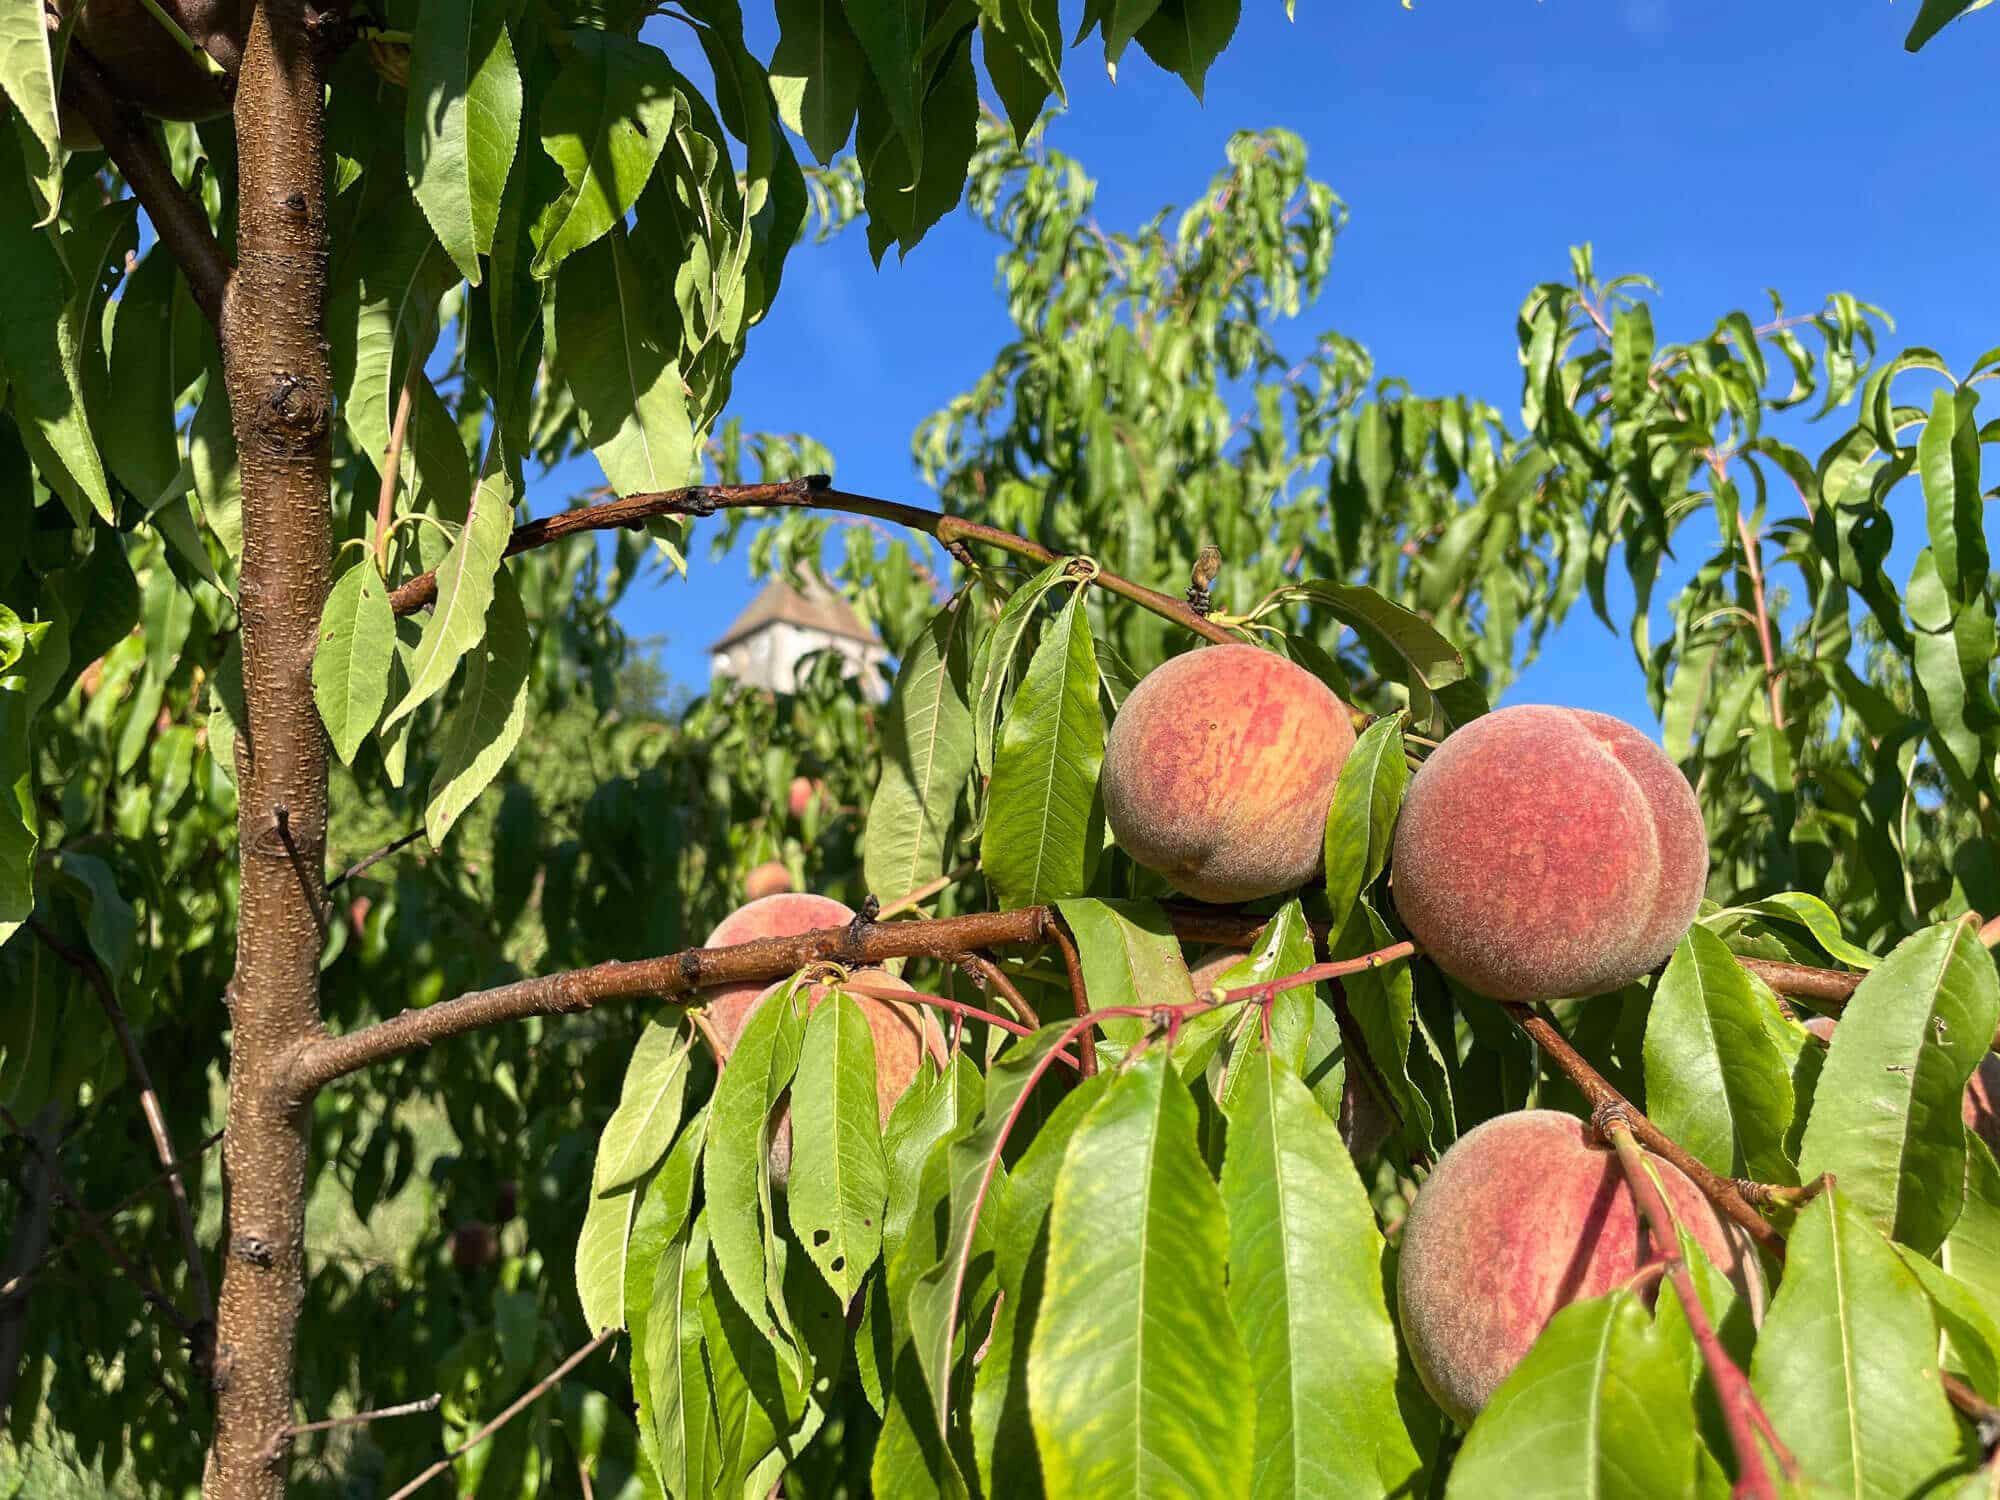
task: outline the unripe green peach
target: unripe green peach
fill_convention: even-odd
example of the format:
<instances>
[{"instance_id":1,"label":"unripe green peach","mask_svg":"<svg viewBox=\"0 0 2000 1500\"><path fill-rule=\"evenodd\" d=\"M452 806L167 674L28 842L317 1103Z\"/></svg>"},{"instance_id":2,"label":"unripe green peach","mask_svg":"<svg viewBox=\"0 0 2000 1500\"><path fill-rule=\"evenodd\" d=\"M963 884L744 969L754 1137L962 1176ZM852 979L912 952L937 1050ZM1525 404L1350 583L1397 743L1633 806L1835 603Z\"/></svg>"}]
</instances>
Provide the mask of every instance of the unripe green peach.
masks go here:
<instances>
[{"instance_id":1,"label":"unripe green peach","mask_svg":"<svg viewBox=\"0 0 2000 1500\"><path fill-rule=\"evenodd\" d=\"M1396 828L1392 882L1395 905L1410 933L1440 967L1476 992L1504 1001L1589 996L1619 988L1664 963L1697 914L1707 869L1707 839L1698 803L1686 780L1658 746L1622 721L1590 711L1534 706L1505 709L1474 720L1450 735L1414 776Z\"/></svg>"},{"instance_id":2,"label":"unripe green peach","mask_svg":"<svg viewBox=\"0 0 2000 1500\"><path fill-rule=\"evenodd\" d=\"M1608 1292L1663 1256L1649 1236L1642 1262L1638 1211L1614 1150L1597 1142L1584 1121L1556 1111L1530 1110L1499 1116L1466 1133L1443 1155L1415 1198L1403 1230L1398 1263L1398 1297L1403 1335L1422 1382L1442 1408L1460 1423L1470 1423L1562 1306ZM1761 1311L1762 1284L1748 1237L1721 1219L1693 1183L1672 1164L1650 1155L1674 1218Z\"/></svg>"},{"instance_id":3,"label":"unripe green peach","mask_svg":"<svg viewBox=\"0 0 2000 1500\"><path fill-rule=\"evenodd\" d=\"M1135 860L1196 900L1242 902L1294 888L1311 879L1321 864L1325 824L1339 772L1356 738L1347 707L1311 673L1274 653L1243 645L1217 645L1178 655L1147 675L1128 695L1108 736L1101 775L1105 815L1119 845Z\"/></svg>"}]
</instances>

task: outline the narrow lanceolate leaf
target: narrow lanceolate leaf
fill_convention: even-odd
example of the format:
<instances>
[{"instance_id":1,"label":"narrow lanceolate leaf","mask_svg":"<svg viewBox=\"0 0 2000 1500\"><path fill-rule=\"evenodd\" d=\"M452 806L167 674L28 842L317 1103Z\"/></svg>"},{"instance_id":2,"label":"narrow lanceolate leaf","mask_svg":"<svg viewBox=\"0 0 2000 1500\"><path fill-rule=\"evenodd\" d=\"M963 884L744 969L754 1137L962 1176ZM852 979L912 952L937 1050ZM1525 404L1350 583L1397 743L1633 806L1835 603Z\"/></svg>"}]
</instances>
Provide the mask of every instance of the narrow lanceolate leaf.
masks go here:
<instances>
[{"instance_id":1,"label":"narrow lanceolate leaf","mask_svg":"<svg viewBox=\"0 0 2000 1500\"><path fill-rule=\"evenodd\" d=\"M1937 925L1905 940L1860 983L1834 1032L1801 1147L1799 1170L1805 1181L1833 1172L1848 1203L1899 1241L1926 1255L1936 1251L1958 1216L1962 1199L1966 1144L1961 1120L1962 1094L1991 1042L2000 1013L2000 988L1992 958L1970 927L1958 922Z\"/></svg>"},{"instance_id":2,"label":"narrow lanceolate leaf","mask_svg":"<svg viewBox=\"0 0 2000 1500\"><path fill-rule=\"evenodd\" d=\"M1249 1491L1254 1410L1247 1359L1225 1296L1228 1227L1221 1198L1198 1149L1196 1105L1163 1051L1155 1049L1114 1080L1073 1137L1055 1188L1043 1302L1030 1352L1029 1397L1047 1493L1054 1500L1090 1497L1240 1497Z\"/></svg>"},{"instance_id":3,"label":"narrow lanceolate leaf","mask_svg":"<svg viewBox=\"0 0 2000 1500\"><path fill-rule=\"evenodd\" d=\"M593 1333L625 1326L624 1293L627 1252L647 1184L643 1178L614 1193L591 1196L577 1244L575 1262L576 1286L587 1324Z\"/></svg>"},{"instance_id":4,"label":"narrow lanceolate leaf","mask_svg":"<svg viewBox=\"0 0 2000 1500\"><path fill-rule=\"evenodd\" d=\"M1826 953L1840 963L1865 971L1873 968L1879 960L1875 955L1846 939L1837 916L1821 898L1802 892L1783 892L1716 913L1708 922L1741 910L1800 925Z\"/></svg>"},{"instance_id":5,"label":"narrow lanceolate leaf","mask_svg":"<svg viewBox=\"0 0 2000 1500\"><path fill-rule=\"evenodd\" d=\"M6 267L9 303L17 309L36 308L36 314L0 317L0 369L11 384L11 406L21 425L21 437L45 475L52 464L63 478L53 485L79 525L86 525L91 510L107 522L115 520L108 480L85 410L81 362L87 299L76 299L52 232L35 226L41 208L24 169L19 141L9 141L0 152L0 264ZM23 0L0 0L8 15Z\"/></svg>"},{"instance_id":6,"label":"narrow lanceolate leaf","mask_svg":"<svg viewBox=\"0 0 2000 1500\"><path fill-rule=\"evenodd\" d=\"M1694 1492L1698 1443L1687 1369L1634 1292L1623 1291L1569 1305L1557 1313L1475 1422L1452 1470L1448 1500L1481 1500L1498 1495L1534 1500L1594 1500L1612 1495L1631 1500L1678 1500Z\"/></svg>"},{"instance_id":7,"label":"narrow lanceolate leaf","mask_svg":"<svg viewBox=\"0 0 2000 1500\"><path fill-rule=\"evenodd\" d=\"M972 725L968 694L968 633L971 627L971 601L961 595L937 611L903 655L883 728L881 777L869 810L864 836L864 872L869 890L884 901L895 900L942 874L945 843L956 805L972 766Z\"/></svg>"},{"instance_id":8,"label":"narrow lanceolate leaf","mask_svg":"<svg viewBox=\"0 0 2000 1500\"><path fill-rule=\"evenodd\" d=\"M780 29L779 43L771 58L770 81L787 125L801 135L820 164L828 164L847 140L853 126L861 88L866 78L866 64L839 0L777 0L776 14Z\"/></svg>"},{"instance_id":9,"label":"narrow lanceolate leaf","mask_svg":"<svg viewBox=\"0 0 2000 1500\"><path fill-rule=\"evenodd\" d=\"M577 403L585 435L613 490L622 495L680 487L698 478L694 435L676 355L679 343L664 300L650 287L622 223L587 249L567 259L561 270L555 297L556 338L560 373Z\"/></svg>"},{"instance_id":10,"label":"narrow lanceolate leaf","mask_svg":"<svg viewBox=\"0 0 2000 1500\"><path fill-rule=\"evenodd\" d=\"M51 34L41 0L0 0L0 87L53 164L60 154L60 135L55 72L51 50Z\"/></svg>"},{"instance_id":11,"label":"narrow lanceolate leaf","mask_svg":"<svg viewBox=\"0 0 2000 1500\"><path fill-rule=\"evenodd\" d=\"M1759 1334L1750 1371L1754 1391L1807 1475L1842 1495L1878 1500L1917 1494L1953 1461L1958 1446L1956 1426L1939 1380L1936 1325L1921 1285L1843 1187L1822 1192L1801 1213L1789 1238L1785 1275Z\"/></svg>"},{"instance_id":12,"label":"narrow lanceolate leaf","mask_svg":"<svg viewBox=\"0 0 2000 1500\"><path fill-rule=\"evenodd\" d=\"M391 727L444 689L461 658L482 638L495 592L495 580L512 527L515 499L513 486L504 466L494 461L475 492L464 526L437 570L437 597L409 665L410 685L404 697L388 715L384 727Z\"/></svg>"},{"instance_id":13,"label":"narrow lanceolate leaf","mask_svg":"<svg viewBox=\"0 0 2000 1500\"><path fill-rule=\"evenodd\" d=\"M889 1175L882 1145L873 1039L867 1018L853 997L838 991L819 1002L806 1023L802 1051L791 1093L793 1150L788 1200L790 1223L809 1256L844 1304L854 1296L880 1249Z\"/></svg>"},{"instance_id":14,"label":"narrow lanceolate leaf","mask_svg":"<svg viewBox=\"0 0 2000 1500\"><path fill-rule=\"evenodd\" d=\"M1719 937L1698 924L1682 939L1656 988L1643 1046L1647 1109L1661 1129L1717 1174L1789 1184L1798 1182L1796 1169L1785 1153L1784 1140L1795 1110L1789 1067L1768 1034L1747 975Z\"/></svg>"},{"instance_id":15,"label":"narrow lanceolate leaf","mask_svg":"<svg viewBox=\"0 0 2000 1500\"><path fill-rule=\"evenodd\" d=\"M982 640L973 668L972 691L976 763L981 773L991 774L1001 699L1020 644L1034 617L1035 605L1066 576L1067 560L1060 560L1017 589L1003 607L994 627Z\"/></svg>"},{"instance_id":16,"label":"narrow lanceolate leaf","mask_svg":"<svg viewBox=\"0 0 2000 1500\"><path fill-rule=\"evenodd\" d=\"M686 1084L691 1033L656 1021L648 1023L634 1048L621 1088L620 1101L601 1134L593 1174L593 1192L599 1195L622 1188L658 1167L680 1124Z\"/></svg>"},{"instance_id":17,"label":"narrow lanceolate leaf","mask_svg":"<svg viewBox=\"0 0 2000 1500\"><path fill-rule=\"evenodd\" d=\"M984 1107L976 1125L952 1140L949 1151L951 1217L943 1256L911 1286L908 1297L908 1319L929 1392L938 1433L949 1433L954 1341L958 1332L962 1296L970 1276L978 1227L1000 1169L1001 1154L1033 1086L1044 1075L1067 1028L1056 1023L1039 1029L1032 1039L1016 1045L987 1074Z\"/></svg>"},{"instance_id":18,"label":"narrow lanceolate leaf","mask_svg":"<svg viewBox=\"0 0 2000 1500\"><path fill-rule=\"evenodd\" d=\"M1198 101L1203 99L1206 73L1228 44L1240 20L1241 0L1161 0L1159 7L1135 35L1141 47L1156 64L1182 78Z\"/></svg>"},{"instance_id":19,"label":"narrow lanceolate leaf","mask_svg":"<svg viewBox=\"0 0 2000 1500\"><path fill-rule=\"evenodd\" d=\"M706 1492L705 1469L711 1459L712 1403L702 1357L701 1299L706 1290L709 1242L705 1223L698 1218L685 1237L671 1242L656 1263L652 1297L644 1320L644 1369L635 1354L633 1377L636 1396L643 1376L646 1388L640 1407L642 1424L650 1420L651 1451L658 1476L671 1500L689 1500Z\"/></svg>"},{"instance_id":20,"label":"narrow lanceolate leaf","mask_svg":"<svg viewBox=\"0 0 2000 1500\"><path fill-rule=\"evenodd\" d=\"M1402 732L1408 716L1400 711L1374 723L1360 736L1342 767L1327 822L1324 841L1326 882L1332 929L1342 928L1356 901L1381 873L1388 857L1396 821L1409 776Z\"/></svg>"},{"instance_id":21,"label":"narrow lanceolate leaf","mask_svg":"<svg viewBox=\"0 0 2000 1500\"><path fill-rule=\"evenodd\" d=\"M1152 901L1074 897L1056 902L1075 939L1086 989L1093 1008L1186 1004L1197 998L1179 943L1161 908ZM1135 1018L1105 1022L1106 1033L1121 1041L1133 1041L1144 1024Z\"/></svg>"},{"instance_id":22,"label":"narrow lanceolate leaf","mask_svg":"<svg viewBox=\"0 0 2000 1500\"><path fill-rule=\"evenodd\" d=\"M505 22L507 7L496 0L443 0L420 8L412 41L405 127L406 167L413 192L439 240L465 277L476 286L481 280L479 257L492 251L501 198L518 143L522 111L522 83Z\"/></svg>"},{"instance_id":23,"label":"narrow lanceolate leaf","mask_svg":"<svg viewBox=\"0 0 2000 1500\"><path fill-rule=\"evenodd\" d=\"M1099 702L1097 665L1082 589L1078 589L1045 632L1010 708L996 752L980 860L1004 907L1031 905L1081 893L1087 886L1101 841L1094 834L1098 777L1103 754L1104 724Z\"/></svg>"},{"instance_id":24,"label":"narrow lanceolate leaf","mask_svg":"<svg viewBox=\"0 0 2000 1500\"><path fill-rule=\"evenodd\" d=\"M1975 1289L1936 1264L1901 1246L1891 1246L1923 1287L1954 1357L1950 1369L1965 1374L1980 1396L1993 1401L2000 1392L2000 1318Z\"/></svg>"},{"instance_id":25,"label":"narrow lanceolate leaf","mask_svg":"<svg viewBox=\"0 0 2000 1500\"><path fill-rule=\"evenodd\" d=\"M1939 580L1955 604L1963 604L1987 586L1988 562L1980 478L1980 440L1976 391L1939 389L1935 394L1931 414L1918 441L1917 450L1931 546Z\"/></svg>"},{"instance_id":26,"label":"narrow lanceolate leaf","mask_svg":"<svg viewBox=\"0 0 2000 1500\"><path fill-rule=\"evenodd\" d=\"M1240 1064L1221 1184L1229 1224L1229 1304L1246 1347L1256 1400L1251 1495L1259 1500L1312 1496L1333 1499L1400 1493L1418 1465L1395 1395L1397 1355L1381 1274L1382 1240L1365 1192L1336 1127L1295 1073L1268 1049L1254 1045Z\"/></svg>"},{"instance_id":27,"label":"narrow lanceolate leaf","mask_svg":"<svg viewBox=\"0 0 2000 1500\"><path fill-rule=\"evenodd\" d=\"M789 984L752 1011L717 1081L710 1108L709 1137L702 1170L714 1256L736 1300L762 1317L774 1272L775 1238L768 1153L772 1112L796 1072L805 1024L803 995L795 997Z\"/></svg>"},{"instance_id":28,"label":"narrow lanceolate leaf","mask_svg":"<svg viewBox=\"0 0 2000 1500\"><path fill-rule=\"evenodd\" d=\"M487 613L485 633L471 651L462 695L446 718L441 731L442 753L430 787L426 808L426 831L433 847L439 847L460 816L492 782L516 747L525 728L532 645L523 607L511 576L496 575L493 602Z\"/></svg>"},{"instance_id":29,"label":"narrow lanceolate leaf","mask_svg":"<svg viewBox=\"0 0 2000 1500\"><path fill-rule=\"evenodd\" d=\"M395 642L395 622L382 578L369 560L344 573L332 589L324 607L312 671L315 700L337 756L348 765L373 728L386 702Z\"/></svg>"},{"instance_id":30,"label":"narrow lanceolate leaf","mask_svg":"<svg viewBox=\"0 0 2000 1500\"><path fill-rule=\"evenodd\" d=\"M1183 1032L1174 1054L1184 1077L1192 1078L1196 1066L1204 1067L1212 1095L1226 1113L1233 1111L1238 1094L1248 1078L1243 1066L1264 1046L1267 1031L1269 1049L1295 1072L1304 1069L1315 1023L1317 986L1307 983L1279 991L1269 1002L1267 1029L1261 1007L1249 1003L1199 1015ZM1301 904L1296 898L1278 911L1266 925L1250 955L1219 977L1211 994L1269 982L1303 970L1315 962L1313 934Z\"/></svg>"},{"instance_id":31,"label":"narrow lanceolate leaf","mask_svg":"<svg viewBox=\"0 0 2000 1500\"><path fill-rule=\"evenodd\" d=\"M1959 1216L1938 1255L1939 1263L1954 1277L1974 1288L1986 1305L2000 1311L2000 1166L1983 1140L1968 1133L1964 1203Z\"/></svg>"},{"instance_id":32,"label":"narrow lanceolate leaf","mask_svg":"<svg viewBox=\"0 0 2000 1500\"><path fill-rule=\"evenodd\" d=\"M570 33L572 51L543 103L540 115L542 148L563 172L565 188L543 211L531 234L537 249L532 272L546 278L571 254L596 240L625 217L639 197L671 133L676 110L674 72L664 53L650 44L612 32L584 29Z\"/></svg>"},{"instance_id":33,"label":"narrow lanceolate leaf","mask_svg":"<svg viewBox=\"0 0 2000 1500\"><path fill-rule=\"evenodd\" d=\"M1484 695L1470 675L1462 653L1421 616L1365 586L1316 580L1284 588L1278 601L1317 604L1353 629L1381 673L1401 682L1410 690L1413 717L1437 727L1454 727L1486 712Z\"/></svg>"}]
</instances>

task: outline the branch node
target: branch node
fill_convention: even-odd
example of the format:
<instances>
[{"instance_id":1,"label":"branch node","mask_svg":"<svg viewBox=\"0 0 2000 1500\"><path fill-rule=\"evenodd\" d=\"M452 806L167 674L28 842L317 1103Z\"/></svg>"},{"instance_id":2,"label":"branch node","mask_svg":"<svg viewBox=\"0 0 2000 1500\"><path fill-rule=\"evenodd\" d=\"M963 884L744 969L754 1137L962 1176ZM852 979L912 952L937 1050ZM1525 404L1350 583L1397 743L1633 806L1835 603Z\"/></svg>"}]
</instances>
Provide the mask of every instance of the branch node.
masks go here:
<instances>
[{"instance_id":1,"label":"branch node","mask_svg":"<svg viewBox=\"0 0 2000 1500\"><path fill-rule=\"evenodd\" d=\"M233 1237L230 1246L231 1254L238 1259L262 1269L269 1269L276 1264L276 1250L270 1242L255 1234L245 1233Z\"/></svg>"}]
</instances>

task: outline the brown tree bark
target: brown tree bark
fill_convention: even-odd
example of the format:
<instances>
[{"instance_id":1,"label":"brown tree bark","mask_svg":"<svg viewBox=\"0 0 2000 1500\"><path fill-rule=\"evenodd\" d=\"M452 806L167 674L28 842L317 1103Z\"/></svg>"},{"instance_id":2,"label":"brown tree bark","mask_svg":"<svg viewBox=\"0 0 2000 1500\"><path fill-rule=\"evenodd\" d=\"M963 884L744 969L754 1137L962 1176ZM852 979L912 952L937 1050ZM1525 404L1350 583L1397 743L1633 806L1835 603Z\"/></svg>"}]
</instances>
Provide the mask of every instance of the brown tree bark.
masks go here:
<instances>
[{"instance_id":1,"label":"brown tree bark","mask_svg":"<svg viewBox=\"0 0 2000 1500\"><path fill-rule=\"evenodd\" d=\"M328 763L308 674L330 570L329 500L331 384L323 332L328 266L322 61L307 0L263 0L250 24L235 109L239 156L238 265L223 315L221 340L242 478L244 546L240 591L246 724L238 740L240 903L237 962L229 996L233 1028L224 1162L228 1189L216 1369L217 1422L203 1488L210 1500L263 1500L283 1494L286 1474L272 1437L290 1424L297 1324L303 1292L303 1219L308 1136L305 1100L284 1085L289 1055L319 1033L318 974Z\"/></svg>"}]
</instances>

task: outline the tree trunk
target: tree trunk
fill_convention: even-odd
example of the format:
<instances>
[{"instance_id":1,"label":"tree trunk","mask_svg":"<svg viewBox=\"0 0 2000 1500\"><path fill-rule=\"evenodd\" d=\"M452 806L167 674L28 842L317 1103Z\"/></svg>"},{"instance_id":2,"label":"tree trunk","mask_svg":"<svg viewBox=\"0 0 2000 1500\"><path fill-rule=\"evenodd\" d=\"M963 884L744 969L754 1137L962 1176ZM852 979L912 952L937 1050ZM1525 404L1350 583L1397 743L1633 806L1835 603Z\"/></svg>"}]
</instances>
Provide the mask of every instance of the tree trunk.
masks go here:
<instances>
[{"instance_id":1,"label":"tree trunk","mask_svg":"<svg viewBox=\"0 0 2000 1500\"><path fill-rule=\"evenodd\" d=\"M203 1489L210 1500L263 1500L283 1493L297 1325L303 1293L303 1224L308 1132L307 1104L283 1083L288 1057L320 1030L318 994L327 778L326 750L310 686L310 662L329 579L330 374L323 335L327 272L323 65L306 0L263 0L249 25L235 109L238 143L238 265L221 320L224 363L241 468L244 536L240 589L245 724L238 738L240 897L237 964L229 995L233 1029L224 1158L228 1189L216 1370L217 1422Z\"/></svg>"}]
</instances>

